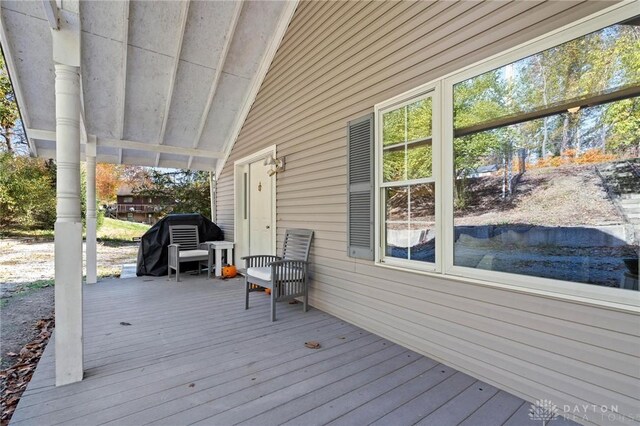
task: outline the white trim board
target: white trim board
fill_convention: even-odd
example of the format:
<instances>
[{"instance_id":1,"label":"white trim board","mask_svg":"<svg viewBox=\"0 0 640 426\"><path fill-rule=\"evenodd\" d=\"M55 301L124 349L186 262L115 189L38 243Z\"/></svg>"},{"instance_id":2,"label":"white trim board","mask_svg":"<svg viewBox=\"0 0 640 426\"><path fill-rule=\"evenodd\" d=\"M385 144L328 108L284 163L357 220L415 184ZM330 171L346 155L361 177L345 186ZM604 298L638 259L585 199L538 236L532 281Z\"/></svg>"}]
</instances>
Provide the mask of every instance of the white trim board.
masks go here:
<instances>
[{"instance_id":1,"label":"white trim board","mask_svg":"<svg viewBox=\"0 0 640 426\"><path fill-rule=\"evenodd\" d=\"M236 247L236 253L243 253L242 248L246 236L241 233L238 224L245 220L242 216L244 209L238 208L240 190L245 190L239 181L238 169L246 167L251 163L266 158L269 154L276 158L276 145L272 145L234 162L234 189L233 196L234 218L233 237ZM276 216L277 212L276 207L276 194L277 174L273 176L272 189L272 213L271 217L272 245L272 253L266 253L275 255L277 242ZM236 254L236 259L239 260L241 256Z\"/></svg>"},{"instance_id":2,"label":"white trim board","mask_svg":"<svg viewBox=\"0 0 640 426\"><path fill-rule=\"evenodd\" d=\"M169 145L163 145L124 139L102 138L95 135L86 134L86 137L81 138L81 143L86 145L86 140L90 137L97 138L97 145L100 146L143 151L147 152L172 154L181 155L193 155L194 157L215 159L222 158L223 152L212 151L203 149L199 149L180 147ZM40 140L52 141L56 141L56 132L47 130L27 128L25 130L30 134L32 138Z\"/></svg>"}]
</instances>

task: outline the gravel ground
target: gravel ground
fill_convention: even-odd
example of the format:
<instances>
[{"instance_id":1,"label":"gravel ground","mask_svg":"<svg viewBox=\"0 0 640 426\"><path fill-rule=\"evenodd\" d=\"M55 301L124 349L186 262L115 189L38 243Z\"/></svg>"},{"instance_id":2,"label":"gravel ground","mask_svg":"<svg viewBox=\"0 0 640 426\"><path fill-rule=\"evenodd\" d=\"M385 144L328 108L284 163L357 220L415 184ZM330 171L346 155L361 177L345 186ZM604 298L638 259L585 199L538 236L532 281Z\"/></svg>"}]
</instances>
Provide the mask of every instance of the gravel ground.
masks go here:
<instances>
[{"instance_id":1,"label":"gravel ground","mask_svg":"<svg viewBox=\"0 0 640 426\"><path fill-rule=\"evenodd\" d=\"M54 241L41 241L25 238L7 238L0 241L0 296L4 297L8 293L15 291L26 284L39 280L54 279ZM97 248L98 276L118 276L123 263L136 263L138 243L99 243Z\"/></svg>"},{"instance_id":2,"label":"gravel ground","mask_svg":"<svg viewBox=\"0 0 640 426\"><path fill-rule=\"evenodd\" d=\"M34 339L39 332L33 327L39 319L53 316L54 306L54 287L47 283L34 287L33 282L41 280L50 280L54 278L54 242L49 240L44 241L26 238L9 238L0 240L0 348L1 368L5 369L14 363L14 358L5 355L9 352L18 353L23 346ZM122 264L136 262L138 244L134 243L108 243L98 245L98 276L119 276Z\"/></svg>"}]
</instances>

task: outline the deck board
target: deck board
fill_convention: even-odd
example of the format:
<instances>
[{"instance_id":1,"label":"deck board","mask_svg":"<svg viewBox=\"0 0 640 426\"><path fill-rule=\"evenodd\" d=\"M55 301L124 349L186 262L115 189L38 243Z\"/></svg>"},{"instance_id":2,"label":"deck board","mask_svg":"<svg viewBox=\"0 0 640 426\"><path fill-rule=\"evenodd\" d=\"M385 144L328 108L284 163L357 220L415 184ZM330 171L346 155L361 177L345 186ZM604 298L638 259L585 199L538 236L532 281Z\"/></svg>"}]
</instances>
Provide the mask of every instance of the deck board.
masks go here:
<instances>
[{"instance_id":1,"label":"deck board","mask_svg":"<svg viewBox=\"0 0 640 426\"><path fill-rule=\"evenodd\" d=\"M196 424L292 425L415 424L516 424L526 417L529 403L316 309L303 314L301 305L278 304L278 321L270 324L268 297L262 293L252 293L250 310L243 310L244 296L240 280L212 280L186 275L179 284L164 277L109 280L84 288L85 342L85 381L55 388L53 344L48 345L34 375L12 419L11 425L90 425L97 424L124 425L152 424L165 425ZM308 340L318 340L323 347L313 350L303 345Z\"/></svg>"}]
</instances>

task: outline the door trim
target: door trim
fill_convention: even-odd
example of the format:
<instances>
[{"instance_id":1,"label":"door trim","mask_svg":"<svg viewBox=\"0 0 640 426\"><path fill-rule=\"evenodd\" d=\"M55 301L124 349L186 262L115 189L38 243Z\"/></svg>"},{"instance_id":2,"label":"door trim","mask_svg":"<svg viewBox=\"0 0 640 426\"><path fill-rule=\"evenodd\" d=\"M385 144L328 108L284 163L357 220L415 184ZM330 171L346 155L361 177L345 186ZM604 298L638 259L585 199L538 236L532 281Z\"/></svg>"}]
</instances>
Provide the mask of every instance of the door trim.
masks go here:
<instances>
[{"instance_id":1,"label":"door trim","mask_svg":"<svg viewBox=\"0 0 640 426\"><path fill-rule=\"evenodd\" d=\"M244 209L239 208L239 201L245 199L245 186L242 180L242 176L237 172L240 167L248 166L249 164L265 158L270 154L276 159L276 144L270 146L238 160L234 161L234 240L236 249L236 253L246 253L244 245L247 236L243 234L247 231L242 227L237 225L246 219L243 218ZM272 252L267 254L276 255L276 185L277 181L276 174L273 179L271 189L272 208L271 223ZM240 255L235 258L237 265L240 261Z\"/></svg>"}]
</instances>

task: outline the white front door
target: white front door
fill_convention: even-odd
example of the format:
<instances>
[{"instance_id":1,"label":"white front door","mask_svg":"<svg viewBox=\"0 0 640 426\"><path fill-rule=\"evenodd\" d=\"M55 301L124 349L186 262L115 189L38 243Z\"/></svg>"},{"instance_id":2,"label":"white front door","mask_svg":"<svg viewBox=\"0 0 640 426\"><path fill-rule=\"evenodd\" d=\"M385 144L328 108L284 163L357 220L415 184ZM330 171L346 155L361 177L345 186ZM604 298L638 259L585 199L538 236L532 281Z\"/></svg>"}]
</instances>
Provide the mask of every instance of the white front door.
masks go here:
<instances>
[{"instance_id":1,"label":"white front door","mask_svg":"<svg viewBox=\"0 0 640 426\"><path fill-rule=\"evenodd\" d=\"M249 164L248 204L249 236L249 255L269 254L273 254L273 232L272 228L273 202L272 182L275 177L270 177L268 173L270 166L264 166L264 158Z\"/></svg>"}]
</instances>

